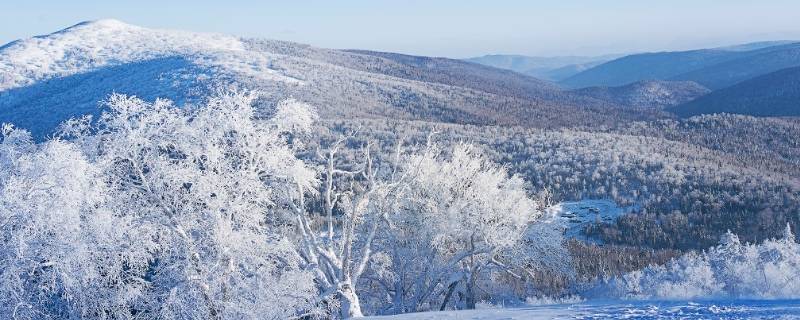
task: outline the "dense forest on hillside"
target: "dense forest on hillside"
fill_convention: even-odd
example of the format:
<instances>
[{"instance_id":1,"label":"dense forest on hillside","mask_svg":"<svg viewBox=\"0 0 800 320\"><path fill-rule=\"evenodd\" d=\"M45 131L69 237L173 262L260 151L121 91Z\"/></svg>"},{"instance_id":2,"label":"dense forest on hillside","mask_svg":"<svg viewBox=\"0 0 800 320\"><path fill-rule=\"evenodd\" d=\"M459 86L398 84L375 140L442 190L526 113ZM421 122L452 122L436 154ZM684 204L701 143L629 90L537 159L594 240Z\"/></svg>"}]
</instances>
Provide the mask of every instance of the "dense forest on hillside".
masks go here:
<instances>
[{"instance_id":1,"label":"dense forest on hillside","mask_svg":"<svg viewBox=\"0 0 800 320\"><path fill-rule=\"evenodd\" d=\"M509 127L463 126L415 122L379 121L331 122L334 131L351 130L362 126L364 134L377 141L392 141L403 136L410 141L422 142L433 131L436 138L447 142L468 141L483 146L492 158L525 177L532 190L549 189L559 201L592 198L611 199L623 205L636 205L639 213L627 215L614 224L603 224L585 230L603 241L625 245L685 250L704 248L715 244L721 235L730 230L742 236L745 241L760 241L778 236L787 222L796 225L800 220L796 213L800 208L800 197L795 156L798 151L797 136L790 131L798 128L794 121L767 119L730 115L720 115L650 123L640 122L604 132L589 132L569 130L548 131Z\"/></svg>"}]
</instances>

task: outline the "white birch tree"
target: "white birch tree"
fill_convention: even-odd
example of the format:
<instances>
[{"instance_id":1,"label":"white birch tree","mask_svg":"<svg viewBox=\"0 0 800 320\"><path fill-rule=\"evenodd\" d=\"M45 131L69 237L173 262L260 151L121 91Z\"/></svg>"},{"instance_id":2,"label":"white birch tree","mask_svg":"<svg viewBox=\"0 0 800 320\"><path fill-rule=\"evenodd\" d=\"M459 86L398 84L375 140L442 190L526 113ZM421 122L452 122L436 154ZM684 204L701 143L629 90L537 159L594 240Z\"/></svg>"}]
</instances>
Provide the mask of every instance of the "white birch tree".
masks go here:
<instances>
[{"instance_id":1,"label":"white birch tree","mask_svg":"<svg viewBox=\"0 0 800 320\"><path fill-rule=\"evenodd\" d=\"M314 270L316 282L321 289L321 296L330 302L338 304L339 316L343 318L359 317L363 316L360 299L357 292L357 286L360 278L366 269L373 253L372 245L376 236L385 225L388 200L399 184L395 181L379 174L374 162L370 143L364 144L360 153L362 163L348 165L348 169L343 168L337 157L347 141L353 135L349 135L332 142L326 150L318 150L317 155L322 161L320 172L321 177L319 189L312 189L299 183L290 193L294 200L289 204L295 216L296 229L300 244L299 251L306 265ZM314 195L318 206L310 205L308 195Z\"/></svg>"}]
</instances>

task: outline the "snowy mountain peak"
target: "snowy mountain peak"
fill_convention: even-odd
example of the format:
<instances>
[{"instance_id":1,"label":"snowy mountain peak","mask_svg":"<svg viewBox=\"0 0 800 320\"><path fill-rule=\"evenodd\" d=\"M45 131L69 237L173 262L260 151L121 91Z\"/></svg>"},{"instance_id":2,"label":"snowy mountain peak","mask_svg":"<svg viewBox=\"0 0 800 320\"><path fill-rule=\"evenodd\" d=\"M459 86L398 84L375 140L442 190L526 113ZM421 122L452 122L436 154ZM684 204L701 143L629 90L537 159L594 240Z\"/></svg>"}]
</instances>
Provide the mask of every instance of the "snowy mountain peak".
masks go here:
<instances>
[{"instance_id":1,"label":"snowy mountain peak","mask_svg":"<svg viewBox=\"0 0 800 320\"><path fill-rule=\"evenodd\" d=\"M98 103L114 92L138 96L147 99L168 98L180 104L195 102L220 86L258 84L275 93L286 85L295 86L303 82L294 75L287 75L287 68L279 69L273 66L284 57L266 52L248 49L246 43L238 37L218 34L152 29L131 25L117 20L108 19L80 23L53 33L12 42L0 48L0 120L25 127L39 136L50 131L62 121L71 117L99 113Z\"/></svg>"},{"instance_id":2,"label":"snowy mountain peak","mask_svg":"<svg viewBox=\"0 0 800 320\"><path fill-rule=\"evenodd\" d=\"M183 56L206 52L229 51L244 51L244 45L238 37L217 34L151 29L136 26L112 19L103 19L94 21L84 22L51 34L17 41L0 48L0 91L32 84L36 81L85 72L101 67L178 55Z\"/></svg>"},{"instance_id":3,"label":"snowy mountain peak","mask_svg":"<svg viewBox=\"0 0 800 320\"><path fill-rule=\"evenodd\" d=\"M141 27L135 26L116 19L101 19L97 20L90 20L81 22L55 33L66 32L83 29L141 29Z\"/></svg>"}]
</instances>

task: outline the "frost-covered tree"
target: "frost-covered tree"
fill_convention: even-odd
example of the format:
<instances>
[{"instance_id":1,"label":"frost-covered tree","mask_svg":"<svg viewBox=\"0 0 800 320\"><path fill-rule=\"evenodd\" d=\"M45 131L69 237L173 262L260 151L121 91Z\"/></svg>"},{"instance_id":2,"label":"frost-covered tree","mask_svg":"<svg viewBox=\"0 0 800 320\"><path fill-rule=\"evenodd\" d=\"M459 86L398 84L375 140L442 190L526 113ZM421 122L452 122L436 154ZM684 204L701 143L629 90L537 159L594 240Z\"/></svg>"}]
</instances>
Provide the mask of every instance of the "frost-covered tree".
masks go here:
<instances>
[{"instance_id":1,"label":"frost-covered tree","mask_svg":"<svg viewBox=\"0 0 800 320\"><path fill-rule=\"evenodd\" d=\"M230 318L253 317L279 318L305 311L313 299L314 289L308 274L300 269L292 246L267 222L271 217L276 200L274 190L301 176L313 177L302 161L298 160L282 135L288 122L273 123L256 118L252 106L255 95L235 93L212 98L203 107L177 108L167 101L147 103L135 98L116 95L111 97L108 104L110 111L102 116L97 126L97 132L82 140L99 168L105 175L110 190L109 205L119 215L136 217L138 243L151 249L150 265L146 274L149 283L146 310L164 318ZM292 119L282 107L279 119Z\"/></svg>"},{"instance_id":2,"label":"frost-covered tree","mask_svg":"<svg viewBox=\"0 0 800 320\"><path fill-rule=\"evenodd\" d=\"M108 195L98 171L73 144L57 140L35 146L27 132L6 125L3 129L0 148L0 317L12 319L77 318L126 318L142 296L142 291L148 286L139 279L147 263L146 248L126 241L126 230L131 227L128 220L114 215L103 207Z\"/></svg>"},{"instance_id":3,"label":"frost-covered tree","mask_svg":"<svg viewBox=\"0 0 800 320\"><path fill-rule=\"evenodd\" d=\"M370 144L365 144L361 151L361 162L347 169L341 168L337 156L350 136L345 136L333 142L324 150L318 150L317 154L321 161L320 173L322 177L318 190L298 180L295 187L287 192L293 199L289 204L295 217L296 234L300 243L298 251L304 262L315 274L315 280L321 291L321 297L330 303L338 304L339 316L343 318L358 317L363 316L360 299L357 290L358 281L370 262L373 252L372 248L373 242L380 229L385 229L387 211L386 206L393 191L397 190L398 183L378 176L378 171L374 166ZM307 198L310 193L318 205L314 207Z\"/></svg>"},{"instance_id":4,"label":"frost-covered tree","mask_svg":"<svg viewBox=\"0 0 800 320\"><path fill-rule=\"evenodd\" d=\"M4 315L26 318L52 318L277 319L315 314L317 293L311 272L301 269L301 259L292 242L283 236L276 207L288 185L309 185L314 180L314 171L295 157L291 137L308 129L314 113L295 100L280 104L273 118L259 119L252 108L254 94L231 93L212 98L204 105L179 108L164 100L148 103L136 98L113 94L107 103L107 110L94 125L88 118L69 121L62 130L64 139L33 145L24 133L6 128L0 158L3 168L0 183L0 215L3 219L2 282L0 289Z\"/></svg>"},{"instance_id":5,"label":"frost-covered tree","mask_svg":"<svg viewBox=\"0 0 800 320\"><path fill-rule=\"evenodd\" d=\"M474 308L478 297L476 285L483 272L493 263L500 265L496 258L504 251L518 244L528 226L539 214L537 204L528 195L519 177L509 175L504 167L495 164L479 153L471 145L458 144L451 150L430 145L420 153L410 155L402 160L400 170L403 175L403 188L391 214L387 215L389 224L388 231L381 240L381 251L372 280L384 289L389 298L390 307L384 312L393 313L446 307L456 292L461 298L456 305L465 308Z\"/></svg>"},{"instance_id":6,"label":"frost-covered tree","mask_svg":"<svg viewBox=\"0 0 800 320\"><path fill-rule=\"evenodd\" d=\"M497 258L520 242L531 221L538 215L537 204L529 197L521 179L511 175L467 144L452 148L440 148L432 144L419 150L404 151L400 143L380 154L375 144L358 142L351 134L330 142L317 152L320 163L320 188L308 189L298 185L291 194L294 200L289 206L294 213L302 257L316 273L316 281L325 300L339 304L341 318L359 316L367 310L372 313L397 313L424 310L452 304L451 296L460 295L457 307L475 307L478 278L486 275L491 267L503 266Z\"/></svg>"},{"instance_id":7,"label":"frost-covered tree","mask_svg":"<svg viewBox=\"0 0 800 320\"><path fill-rule=\"evenodd\" d=\"M800 297L800 282L795 278L800 270L800 244L796 243L791 228L787 225L782 239L772 239L759 244L750 244L742 243L737 236L729 232L722 239L719 245L701 253L691 252L662 266L653 266L618 277L599 287L600 292L604 297L613 296L629 298L659 298L682 299L705 298L753 298L757 299L792 298Z\"/></svg>"}]
</instances>

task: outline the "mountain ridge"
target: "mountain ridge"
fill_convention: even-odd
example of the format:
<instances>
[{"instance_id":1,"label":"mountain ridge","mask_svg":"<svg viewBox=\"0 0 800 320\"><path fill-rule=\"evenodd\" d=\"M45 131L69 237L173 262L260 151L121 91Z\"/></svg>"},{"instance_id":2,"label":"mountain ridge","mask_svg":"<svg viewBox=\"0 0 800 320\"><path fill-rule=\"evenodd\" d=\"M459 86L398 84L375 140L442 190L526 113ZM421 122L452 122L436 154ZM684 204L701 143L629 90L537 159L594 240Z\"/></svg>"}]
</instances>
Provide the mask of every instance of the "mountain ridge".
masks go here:
<instances>
[{"instance_id":1,"label":"mountain ridge","mask_svg":"<svg viewBox=\"0 0 800 320\"><path fill-rule=\"evenodd\" d=\"M586 69L594 66L622 56L621 54L613 54L598 56L561 56L543 57L519 55L507 54L492 54L464 59L466 61L509 70L539 78L551 81L560 81L567 77Z\"/></svg>"},{"instance_id":2,"label":"mountain ridge","mask_svg":"<svg viewBox=\"0 0 800 320\"><path fill-rule=\"evenodd\" d=\"M29 122L37 136L42 137L66 117L99 112L96 102L115 92L147 97L163 96L185 103L196 103L215 88L234 86L265 93L264 103L268 105L285 98L294 97L315 105L323 117L385 117L411 120L418 119L456 123L515 125L533 127L583 126L609 124L621 119L637 120L667 115L625 110L608 102L573 94L544 81L507 71L452 59L420 57L327 49L283 41L244 38L224 35L142 28L114 20L102 20L77 25L49 35L20 40L0 51L0 122ZM147 71L138 76L134 67L140 67ZM414 64L415 60L425 61L426 65ZM36 91L24 87L36 85ZM46 96L36 92L50 92Z\"/></svg>"},{"instance_id":3,"label":"mountain ridge","mask_svg":"<svg viewBox=\"0 0 800 320\"><path fill-rule=\"evenodd\" d=\"M667 109L683 117L702 114L725 113L743 114L757 116L800 116L800 67L793 67L780 70L744 81L727 88L717 90L695 100Z\"/></svg>"},{"instance_id":4,"label":"mountain ridge","mask_svg":"<svg viewBox=\"0 0 800 320\"><path fill-rule=\"evenodd\" d=\"M578 88L592 86L619 86L642 80L671 80L694 81L712 89L717 89L771 71L800 64L800 60L794 52L800 48L800 42L766 42L775 45L765 47L761 45L750 46L751 50L732 50L721 48L701 49L685 51L654 52L630 55L607 62L567 78L559 83L567 87ZM748 63L748 59L763 57L760 59L769 61L769 56L778 56L788 53L793 55L778 62L778 66L764 70L759 69L757 63ZM735 74L725 74L726 69L725 62L745 70ZM715 81L706 80L710 77L715 76L723 78ZM742 48L749 48L745 43Z\"/></svg>"},{"instance_id":5,"label":"mountain ridge","mask_svg":"<svg viewBox=\"0 0 800 320\"><path fill-rule=\"evenodd\" d=\"M658 109L671 106L682 104L709 93L711 90L693 81L642 80L630 84L614 87L590 87L573 90L573 92L607 101L611 101L621 105L633 108L654 108Z\"/></svg>"}]
</instances>

